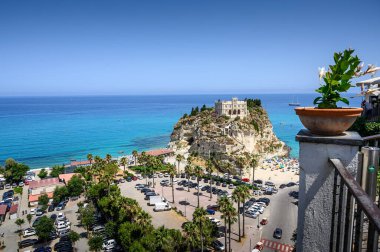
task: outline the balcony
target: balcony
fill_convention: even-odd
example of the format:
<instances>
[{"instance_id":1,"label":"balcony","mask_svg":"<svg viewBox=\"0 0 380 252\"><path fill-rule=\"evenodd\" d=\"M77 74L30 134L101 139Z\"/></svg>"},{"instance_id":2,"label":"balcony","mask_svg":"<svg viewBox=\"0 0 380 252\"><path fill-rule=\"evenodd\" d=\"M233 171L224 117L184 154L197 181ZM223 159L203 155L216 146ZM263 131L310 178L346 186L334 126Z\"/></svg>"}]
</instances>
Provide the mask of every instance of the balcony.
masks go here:
<instances>
[{"instance_id":1,"label":"balcony","mask_svg":"<svg viewBox=\"0 0 380 252\"><path fill-rule=\"evenodd\" d=\"M331 137L324 137L312 135L307 130L301 130L295 138L300 144L300 184L298 218L297 251L340 251L344 252L359 251L378 251L380 224L380 213L378 197L377 174L379 166L379 158L380 150L378 146L380 139L380 135L362 138L356 132L346 132L345 136Z\"/></svg>"}]
</instances>

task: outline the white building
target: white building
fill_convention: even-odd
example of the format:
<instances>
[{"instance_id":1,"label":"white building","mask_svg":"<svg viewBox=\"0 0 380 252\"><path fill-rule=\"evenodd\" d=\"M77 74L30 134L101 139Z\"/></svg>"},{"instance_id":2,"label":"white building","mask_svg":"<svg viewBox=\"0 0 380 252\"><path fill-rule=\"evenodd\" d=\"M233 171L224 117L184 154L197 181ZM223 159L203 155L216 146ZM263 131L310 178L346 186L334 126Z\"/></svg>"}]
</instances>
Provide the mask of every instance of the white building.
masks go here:
<instances>
[{"instance_id":1,"label":"white building","mask_svg":"<svg viewBox=\"0 0 380 252\"><path fill-rule=\"evenodd\" d=\"M229 117L234 118L238 116L242 118L246 117L248 113L247 106L247 102L245 101L239 101L238 98L232 98L232 100L230 101L222 101L218 100L215 104L215 110L217 115L220 116L224 115Z\"/></svg>"}]
</instances>

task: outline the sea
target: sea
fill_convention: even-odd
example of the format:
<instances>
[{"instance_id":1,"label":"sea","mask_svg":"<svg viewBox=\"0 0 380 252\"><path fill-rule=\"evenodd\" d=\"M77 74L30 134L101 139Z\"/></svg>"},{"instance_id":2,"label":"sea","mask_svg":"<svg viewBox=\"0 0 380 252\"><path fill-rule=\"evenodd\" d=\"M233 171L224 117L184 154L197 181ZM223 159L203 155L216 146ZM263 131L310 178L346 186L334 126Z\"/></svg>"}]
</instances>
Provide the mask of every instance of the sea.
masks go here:
<instances>
[{"instance_id":1,"label":"sea","mask_svg":"<svg viewBox=\"0 0 380 252\"><path fill-rule=\"evenodd\" d=\"M7 158L13 158L20 162L25 163L33 169L48 167L55 165L67 164L72 160L85 160L88 153L103 156L107 154L118 156L130 154L134 150L140 151L166 147L170 139L170 135L175 124L184 113L190 113L192 107L205 105L212 106L217 99L226 100L236 97L240 99L248 98L261 99L263 106L268 113L274 129L275 134L291 148L290 156L298 157L299 148L295 138L298 131L303 128L290 103L298 101L302 106L311 106L316 94L259 94L239 95L230 94L228 95L179 95L157 96L86 96L64 97L0 97L0 166L4 163ZM361 98L351 99L351 106L359 106Z\"/></svg>"}]
</instances>

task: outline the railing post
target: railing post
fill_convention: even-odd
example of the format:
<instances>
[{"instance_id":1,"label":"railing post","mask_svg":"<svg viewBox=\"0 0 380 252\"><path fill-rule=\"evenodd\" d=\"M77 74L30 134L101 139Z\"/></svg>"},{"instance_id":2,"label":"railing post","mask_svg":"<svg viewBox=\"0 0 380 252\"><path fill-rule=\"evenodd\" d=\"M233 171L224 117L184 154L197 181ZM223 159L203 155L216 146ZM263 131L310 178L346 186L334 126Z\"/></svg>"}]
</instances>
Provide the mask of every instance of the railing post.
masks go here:
<instances>
[{"instance_id":1,"label":"railing post","mask_svg":"<svg viewBox=\"0 0 380 252\"><path fill-rule=\"evenodd\" d=\"M374 202L376 199L376 193L377 175L379 167L380 148L374 147L370 147L366 146L362 147L361 151L363 154L363 164L361 185L363 189ZM377 251L378 247L378 234L374 227L373 223L369 222L368 232L367 251Z\"/></svg>"},{"instance_id":2,"label":"railing post","mask_svg":"<svg viewBox=\"0 0 380 252\"><path fill-rule=\"evenodd\" d=\"M296 251L310 251L317 252L336 251L336 249L343 250L342 242L347 230L345 231L346 221L334 226L334 222L345 220L346 212L346 201L343 197L347 194L341 189L335 190L338 195L333 196L334 186L334 178L335 170L333 166L329 161L330 158L336 158L340 159L347 170L354 176L356 176L358 161L357 157L359 152L359 148L362 144L362 138L355 132L346 132L341 136L326 137L314 135L306 130L302 130L297 134L296 139L300 145L300 151L299 155L300 169L299 201L298 208L297 241ZM343 211L340 215L334 210L332 206L339 206ZM338 232L340 237L336 236ZM336 242L340 243L339 247Z\"/></svg>"}]
</instances>

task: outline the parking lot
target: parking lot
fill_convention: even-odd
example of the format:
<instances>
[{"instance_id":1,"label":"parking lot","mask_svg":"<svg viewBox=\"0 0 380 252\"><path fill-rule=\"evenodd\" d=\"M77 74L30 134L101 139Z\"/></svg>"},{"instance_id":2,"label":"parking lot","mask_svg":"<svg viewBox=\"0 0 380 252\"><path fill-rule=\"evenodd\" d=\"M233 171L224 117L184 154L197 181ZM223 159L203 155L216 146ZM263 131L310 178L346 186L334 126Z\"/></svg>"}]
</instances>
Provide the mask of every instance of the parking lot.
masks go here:
<instances>
[{"instance_id":1,"label":"parking lot","mask_svg":"<svg viewBox=\"0 0 380 252\"><path fill-rule=\"evenodd\" d=\"M15 223L15 219L9 219L9 215L7 214L6 218L0 227L0 234L4 233L4 237L0 237L0 241L4 241L6 246L3 251L7 251L11 252L18 251L18 247L18 243L20 240L18 233L18 227ZM78 206L77 208L77 203L84 200L82 197L77 200L73 201L68 201L64 210L58 211L47 212L41 216L47 216L49 217L53 214L63 213L71 224L71 230L83 235L86 230L78 225L77 214ZM28 207L28 185L24 185L22 195L14 195L19 197L18 203L19 205L18 218L24 219L25 223L21 226L23 230L29 228L33 223L36 220L37 216L33 215L30 226L26 217L28 213L30 213L31 208ZM21 249L19 251L29 251L42 246L48 246L53 247L59 241L59 237L53 240L43 244L41 243ZM87 239L81 238L75 245L75 247L80 248L80 251L88 251ZM26 238L22 237L21 241L22 240L29 239L37 239L37 236L33 235ZM0 190L0 194L1 194L11 189L6 189L4 190Z\"/></svg>"},{"instance_id":2,"label":"parking lot","mask_svg":"<svg viewBox=\"0 0 380 252\"><path fill-rule=\"evenodd\" d=\"M294 186L279 189L277 194L261 196L251 196L257 199L260 197L266 197L270 199L270 204L265 209L264 213L255 219L247 217L245 218L246 228L246 237L238 244L238 223L232 224L232 231L231 235L232 243L232 249L235 251L251 251L252 246L262 238L285 244L292 244L291 240L292 234L296 227L297 211L297 206L292 203L296 200L288 195L292 190L298 190L298 187ZM147 200L143 200L145 195L138 190L134 188L137 183L145 184L145 179L122 183L119 185L124 196L136 199L144 210L151 214L152 218L152 222L155 227L163 225L166 227L180 229L183 222L192 220L192 215L197 205L197 188L191 188L189 193L186 187L176 185L184 178L175 178L174 192L176 201L172 204L172 187L159 185L162 180L171 180L167 177L156 177L154 191L168 200L170 205L183 213L184 217L174 211L153 212L153 206L147 206ZM217 195L212 193L212 200L209 193L200 190L200 197L199 195L200 206L205 208L209 205L213 205L217 204ZM278 227L282 228L283 232L281 240L273 239L273 230ZM265 217L269 220L267 225L257 228L258 222ZM220 211L216 211L215 215L211 216L222 221L222 226L224 226ZM216 187L226 191L230 194L234 190L227 187L217 186ZM210 185L202 180L199 185ZM224 244L224 237L218 239ZM274 251L267 249L263 251ZM147 180L152 182L152 178ZM191 180L193 183L197 180ZM188 202L188 204L183 203Z\"/></svg>"}]
</instances>

